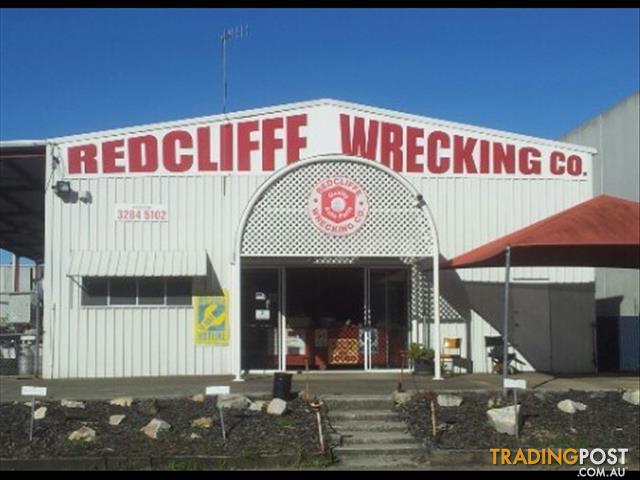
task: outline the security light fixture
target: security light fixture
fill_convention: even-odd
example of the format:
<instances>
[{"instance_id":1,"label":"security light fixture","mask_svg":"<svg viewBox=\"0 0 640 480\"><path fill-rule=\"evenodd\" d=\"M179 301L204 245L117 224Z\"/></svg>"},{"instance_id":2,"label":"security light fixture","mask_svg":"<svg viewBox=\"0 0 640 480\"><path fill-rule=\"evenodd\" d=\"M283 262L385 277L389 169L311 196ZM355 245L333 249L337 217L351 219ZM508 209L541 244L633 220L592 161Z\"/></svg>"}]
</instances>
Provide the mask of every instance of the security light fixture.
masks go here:
<instances>
[{"instance_id":1,"label":"security light fixture","mask_svg":"<svg viewBox=\"0 0 640 480\"><path fill-rule=\"evenodd\" d=\"M68 181L57 181L55 185L52 186L52 188L56 193L57 195L62 196L68 195L71 193L71 189L70 182Z\"/></svg>"}]
</instances>

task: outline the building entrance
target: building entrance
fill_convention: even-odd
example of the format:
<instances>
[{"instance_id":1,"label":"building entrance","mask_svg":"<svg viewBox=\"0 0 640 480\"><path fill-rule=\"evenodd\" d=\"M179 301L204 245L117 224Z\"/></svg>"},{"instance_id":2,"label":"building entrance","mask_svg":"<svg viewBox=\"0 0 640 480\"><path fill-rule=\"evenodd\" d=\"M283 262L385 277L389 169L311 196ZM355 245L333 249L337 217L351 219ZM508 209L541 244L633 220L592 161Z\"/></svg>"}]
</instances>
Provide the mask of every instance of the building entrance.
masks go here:
<instances>
[{"instance_id":1,"label":"building entrance","mask_svg":"<svg viewBox=\"0 0 640 480\"><path fill-rule=\"evenodd\" d=\"M285 369L296 370L304 369L307 364L311 370L336 370L401 368L401 352L406 349L409 336L408 305L408 268L329 267L297 268L244 268L242 277L243 293L242 316L244 345L242 358L244 369L259 370Z\"/></svg>"}]
</instances>

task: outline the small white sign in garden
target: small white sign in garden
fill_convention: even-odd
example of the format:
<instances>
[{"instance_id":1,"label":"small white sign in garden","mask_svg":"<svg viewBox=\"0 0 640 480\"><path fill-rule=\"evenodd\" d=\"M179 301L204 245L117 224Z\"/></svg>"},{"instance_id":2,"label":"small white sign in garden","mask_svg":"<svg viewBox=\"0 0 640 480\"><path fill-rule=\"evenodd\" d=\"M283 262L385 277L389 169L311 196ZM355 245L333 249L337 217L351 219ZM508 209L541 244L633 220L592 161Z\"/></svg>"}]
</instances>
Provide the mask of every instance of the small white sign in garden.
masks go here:
<instances>
[{"instance_id":1,"label":"small white sign in garden","mask_svg":"<svg viewBox=\"0 0 640 480\"><path fill-rule=\"evenodd\" d=\"M35 396L43 397L47 395L47 387L26 386L22 386L21 391L21 395L31 397L31 412L30 419L29 436L29 440L32 441L33 435L34 418L35 402Z\"/></svg>"},{"instance_id":2,"label":"small white sign in garden","mask_svg":"<svg viewBox=\"0 0 640 480\"><path fill-rule=\"evenodd\" d=\"M504 390L512 389L514 402L515 426L515 432L516 438L519 438L519 411L517 399L517 390L526 390L527 386L526 384L526 380L518 379L504 378L503 385Z\"/></svg>"}]
</instances>

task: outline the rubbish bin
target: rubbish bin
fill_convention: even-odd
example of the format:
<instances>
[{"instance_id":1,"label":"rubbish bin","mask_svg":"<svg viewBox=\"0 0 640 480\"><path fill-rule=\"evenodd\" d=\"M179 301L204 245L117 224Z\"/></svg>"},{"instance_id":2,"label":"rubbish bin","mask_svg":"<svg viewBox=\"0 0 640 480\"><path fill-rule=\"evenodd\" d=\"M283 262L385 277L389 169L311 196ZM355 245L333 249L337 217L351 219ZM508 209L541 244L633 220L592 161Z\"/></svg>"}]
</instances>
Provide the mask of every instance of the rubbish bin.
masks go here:
<instances>
[{"instance_id":1,"label":"rubbish bin","mask_svg":"<svg viewBox=\"0 0 640 480\"><path fill-rule=\"evenodd\" d=\"M273 397L288 401L291 396L291 387L292 379L293 375L288 373L279 372L274 373L273 388Z\"/></svg>"},{"instance_id":2,"label":"rubbish bin","mask_svg":"<svg viewBox=\"0 0 640 480\"><path fill-rule=\"evenodd\" d=\"M34 353L34 348L32 343L26 342L22 342L19 349L18 358L18 375L32 375L34 372L34 360L35 362Z\"/></svg>"}]
</instances>

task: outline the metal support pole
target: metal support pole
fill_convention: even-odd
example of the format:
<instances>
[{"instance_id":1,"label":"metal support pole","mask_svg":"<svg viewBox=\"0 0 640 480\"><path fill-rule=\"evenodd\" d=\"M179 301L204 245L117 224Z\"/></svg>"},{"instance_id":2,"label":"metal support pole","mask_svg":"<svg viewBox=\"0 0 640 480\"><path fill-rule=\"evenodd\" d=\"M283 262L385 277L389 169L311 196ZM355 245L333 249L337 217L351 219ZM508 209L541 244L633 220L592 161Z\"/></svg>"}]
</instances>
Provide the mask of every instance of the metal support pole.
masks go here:
<instances>
[{"instance_id":1,"label":"metal support pole","mask_svg":"<svg viewBox=\"0 0 640 480\"><path fill-rule=\"evenodd\" d=\"M441 365L440 350L441 346L440 329L439 289L439 258L437 254L433 256L433 293L434 329L435 344L433 346L435 354L434 376L433 380L442 380L441 371Z\"/></svg>"},{"instance_id":2,"label":"metal support pole","mask_svg":"<svg viewBox=\"0 0 640 480\"><path fill-rule=\"evenodd\" d=\"M40 313L40 302L38 290L40 283L39 279L37 283L36 281L35 298L36 299L35 306L36 310L35 315L35 344L34 377L38 378L40 375L40 330L41 317Z\"/></svg>"},{"instance_id":3,"label":"metal support pole","mask_svg":"<svg viewBox=\"0 0 640 480\"><path fill-rule=\"evenodd\" d=\"M231 320L231 337L233 361L232 360L234 378L233 382L240 382L245 380L242 377L242 359L241 316L241 311L240 302L242 289L241 280L241 265L239 257L231 266L232 286L229 301Z\"/></svg>"},{"instance_id":4,"label":"metal support pole","mask_svg":"<svg viewBox=\"0 0 640 480\"><path fill-rule=\"evenodd\" d=\"M221 426L223 442L224 443L226 444L226 433L224 421L223 409L219 406L218 406L220 422L221 422Z\"/></svg>"},{"instance_id":5,"label":"metal support pole","mask_svg":"<svg viewBox=\"0 0 640 480\"><path fill-rule=\"evenodd\" d=\"M32 395L31 400L31 415L30 420L29 439L31 443L33 436L34 419L35 407L35 396Z\"/></svg>"},{"instance_id":6,"label":"metal support pole","mask_svg":"<svg viewBox=\"0 0 640 480\"><path fill-rule=\"evenodd\" d=\"M12 253L12 269L13 285L12 292L20 292L20 257Z\"/></svg>"},{"instance_id":7,"label":"metal support pole","mask_svg":"<svg viewBox=\"0 0 640 480\"><path fill-rule=\"evenodd\" d=\"M518 411L517 394L517 390L515 387L513 390L514 405L515 425L515 435L518 440L519 438L519 415Z\"/></svg>"},{"instance_id":8,"label":"metal support pole","mask_svg":"<svg viewBox=\"0 0 640 480\"><path fill-rule=\"evenodd\" d=\"M226 62L226 46L228 38L226 31L221 37L222 47L222 59L223 81L223 114L227 113L226 112L227 90Z\"/></svg>"},{"instance_id":9,"label":"metal support pole","mask_svg":"<svg viewBox=\"0 0 640 480\"><path fill-rule=\"evenodd\" d=\"M507 395L506 394L505 382L508 372L508 337L509 305L509 293L510 275L511 253L511 247L507 245L505 253L505 282L504 305L503 343L503 363L502 367L503 387L503 396Z\"/></svg>"}]
</instances>

